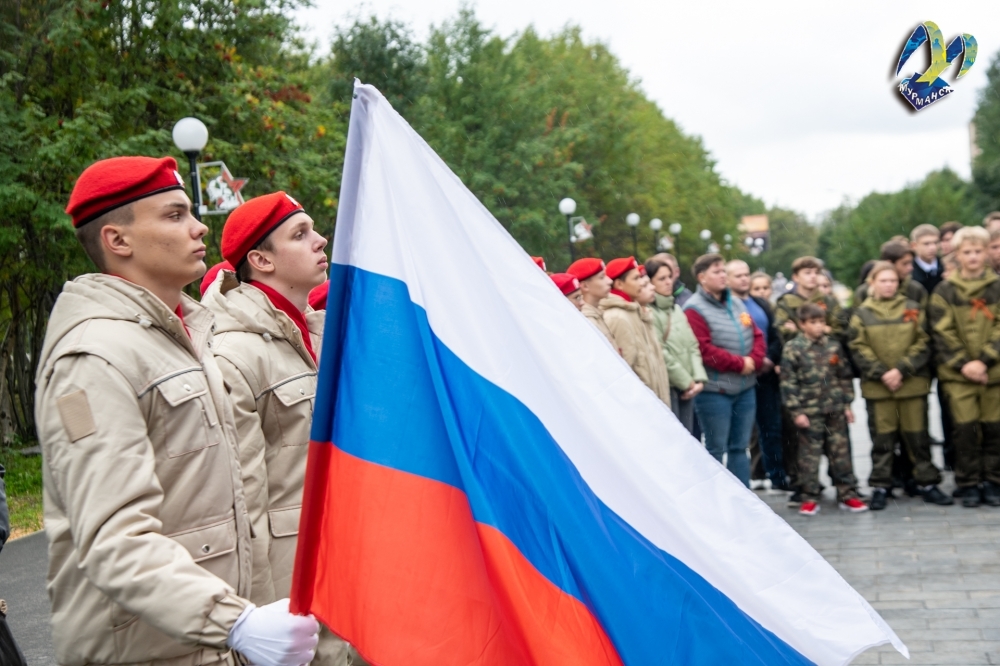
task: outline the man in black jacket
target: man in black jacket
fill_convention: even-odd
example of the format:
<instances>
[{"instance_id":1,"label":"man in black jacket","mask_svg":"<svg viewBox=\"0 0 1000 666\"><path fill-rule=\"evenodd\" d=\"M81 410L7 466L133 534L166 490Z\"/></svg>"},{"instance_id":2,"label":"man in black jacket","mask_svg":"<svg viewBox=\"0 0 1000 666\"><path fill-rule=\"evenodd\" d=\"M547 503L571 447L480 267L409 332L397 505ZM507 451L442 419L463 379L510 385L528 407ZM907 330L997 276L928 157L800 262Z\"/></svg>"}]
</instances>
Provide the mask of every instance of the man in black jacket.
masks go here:
<instances>
[{"instance_id":1,"label":"man in black jacket","mask_svg":"<svg viewBox=\"0 0 1000 666\"><path fill-rule=\"evenodd\" d=\"M769 301L749 294L751 279L748 265L744 261L734 260L727 263L727 283L734 297L741 299L754 322L764 335L767 350L764 362L757 372L756 397L757 401L756 416L759 446L765 473L771 481L772 489L788 489L783 460L782 438L781 401L779 381L775 368L780 361L782 352L782 340L775 326L774 314Z\"/></svg>"}]
</instances>

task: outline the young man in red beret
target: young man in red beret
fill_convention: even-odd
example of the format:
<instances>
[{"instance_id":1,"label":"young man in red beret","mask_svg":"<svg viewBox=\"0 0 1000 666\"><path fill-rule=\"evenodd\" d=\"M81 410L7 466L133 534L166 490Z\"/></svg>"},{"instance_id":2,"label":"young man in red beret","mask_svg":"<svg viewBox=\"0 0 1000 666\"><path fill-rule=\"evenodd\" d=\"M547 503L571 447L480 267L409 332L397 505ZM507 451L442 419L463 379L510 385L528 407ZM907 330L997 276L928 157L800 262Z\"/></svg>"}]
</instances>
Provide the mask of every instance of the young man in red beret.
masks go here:
<instances>
[{"instance_id":1,"label":"young man in red beret","mask_svg":"<svg viewBox=\"0 0 1000 666\"><path fill-rule=\"evenodd\" d=\"M317 380L317 364L325 313L314 311L307 302L311 291L326 282L328 261L324 250L328 241L315 231L313 220L294 199L282 191L254 198L232 211L223 228L221 242L222 255L236 270L211 285L202 302L216 314L217 326L214 351L233 402L247 504L254 530L252 602L264 604L289 596L298 531L310 431ZM347 664L347 645L323 629L315 663Z\"/></svg>"},{"instance_id":2,"label":"young man in red beret","mask_svg":"<svg viewBox=\"0 0 1000 666\"><path fill-rule=\"evenodd\" d=\"M609 295L600 302L606 323L621 354L640 378L666 405L670 406L670 390L667 370L661 347L654 330L652 314L643 303L651 303L655 297L648 278L633 257L615 259L607 264L606 273L612 281L612 288Z\"/></svg>"},{"instance_id":3,"label":"young man in red beret","mask_svg":"<svg viewBox=\"0 0 1000 666\"><path fill-rule=\"evenodd\" d=\"M605 322L603 312L600 308L600 301L608 296L610 292L612 281L605 275L605 263L599 258L582 258L572 263L567 269L567 273L579 279L583 304L581 312L609 341L615 349L620 351L612 335Z\"/></svg>"},{"instance_id":4,"label":"young man in red beret","mask_svg":"<svg viewBox=\"0 0 1000 666\"><path fill-rule=\"evenodd\" d=\"M567 298L579 311L584 305L579 279L568 273L558 273L550 275L554 283Z\"/></svg>"},{"instance_id":5,"label":"young man in red beret","mask_svg":"<svg viewBox=\"0 0 1000 666\"><path fill-rule=\"evenodd\" d=\"M65 285L51 314L36 381L36 421L43 454L44 494L53 636L59 664L237 664L236 650L254 664L306 663L312 659L319 629L315 619L290 615L286 601L258 608L247 600L251 592L251 530L241 478L232 407L211 347L214 316L181 290L205 273L203 238L208 229L194 218L173 158L119 157L98 162L81 173L67 207L82 246L101 272L81 276Z\"/></svg>"}]
</instances>

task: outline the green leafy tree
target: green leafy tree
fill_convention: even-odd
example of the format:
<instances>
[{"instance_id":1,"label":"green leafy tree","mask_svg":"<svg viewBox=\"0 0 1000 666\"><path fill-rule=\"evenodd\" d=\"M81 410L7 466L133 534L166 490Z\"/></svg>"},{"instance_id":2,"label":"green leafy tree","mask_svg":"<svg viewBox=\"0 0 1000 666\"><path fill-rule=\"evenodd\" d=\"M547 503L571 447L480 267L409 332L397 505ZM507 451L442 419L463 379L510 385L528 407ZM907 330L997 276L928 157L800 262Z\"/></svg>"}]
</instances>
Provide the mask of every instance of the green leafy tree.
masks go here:
<instances>
[{"instance_id":1,"label":"green leafy tree","mask_svg":"<svg viewBox=\"0 0 1000 666\"><path fill-rule=\"evenodd\" d=\"M979 202L979 213L1000 209L1000 51L994 57L987 71L987 85L979 92L979 104L973 120L976 132L976 143L981 153L974 159L973 170L974 181L981 196Z\"/></svg>"},{"instance_id":2,"label":"green leafy tree","mask_svg":"<svg viewBox=\"0 0 1000 666\"><path fill-rule=\"evenodd\" d=\"M169 133L178 118L194 114L208 125L212 137L203 156L205 160L224 159L237 175L251 177L244 194L250 196L281 188L294 193L327 232L331 232L344 142L342 112L310 102L307 54L296 45L296 34L287 16L299 3L293 0L119 0L40 0L0 5L0 201L5 217L0 233L0 373L0 425L6 438L33 438L33 380L48 313L65 279L93 269L76 243L69 218L62 212L77 175L94 160L117 155L178 155ZM209 242L215 259L221 219L213 217Z\"/></svg>"},{"instance_id":3,"label":"green leafy tree","mask_svg":"<svg viewBox=\"0 0 1000 666\"><path fill-rule=\"evenodd\" d=\"M804 215L795 211L779 208L772 208L767 211L770 229L768 250L749 261L751 265L772 275L780 271L788 278L791 274L791 264L799 256L815 256L817 252L818 228L807 221Z\"/></svg>"},{"instance_id":4,"label":"green leafy tree","mask_svg":"<svg viewBox=\"0 0 1000 666\"><path fill-rule=\"evenodd\" d=\"M970 184L947 168L930 174L921 182L894 193L873 193L866 196L855 206L845 204L831 212L821 226L818 242L818 252L838 279L848 285L856 285L859 272L864 262L878 257L882 243L897 235L907 236L916 225L927 223L938 226L951 219L966 224L979 224L981 220L976 205L976 193Z\"/></svg>"}]
</instances>

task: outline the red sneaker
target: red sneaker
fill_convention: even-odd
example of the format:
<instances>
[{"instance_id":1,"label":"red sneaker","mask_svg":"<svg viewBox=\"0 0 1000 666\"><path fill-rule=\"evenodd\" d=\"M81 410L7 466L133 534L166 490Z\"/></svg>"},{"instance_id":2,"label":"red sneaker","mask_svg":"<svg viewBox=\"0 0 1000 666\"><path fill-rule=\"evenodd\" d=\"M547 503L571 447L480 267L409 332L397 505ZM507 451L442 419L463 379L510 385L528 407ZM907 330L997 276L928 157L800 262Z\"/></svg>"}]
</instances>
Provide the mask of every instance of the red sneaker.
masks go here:
<instances>
[{"instance_id":1,"label":"red sneaker","mask_svg":"<svg viewBox=\"0 0 1000 666\"><path fill-rule=\"evenodd\" d=\"M817 502L808 500L802 503L798 512L803 515L808 515L810 516L815 515L819 512L820 508Z\"/></svg>"},{"instance_id":2,"label":"red sneaker","mask_svg":"<svg viewBox=\"0 0 1000 666\"><path fill-rule=\"evenodd\" d=\"M869 510L869 507L857 498L850 498L840 503L839 505L842 510L846 510L855 513L864 512Z\"/></svg>"}]
</instances>

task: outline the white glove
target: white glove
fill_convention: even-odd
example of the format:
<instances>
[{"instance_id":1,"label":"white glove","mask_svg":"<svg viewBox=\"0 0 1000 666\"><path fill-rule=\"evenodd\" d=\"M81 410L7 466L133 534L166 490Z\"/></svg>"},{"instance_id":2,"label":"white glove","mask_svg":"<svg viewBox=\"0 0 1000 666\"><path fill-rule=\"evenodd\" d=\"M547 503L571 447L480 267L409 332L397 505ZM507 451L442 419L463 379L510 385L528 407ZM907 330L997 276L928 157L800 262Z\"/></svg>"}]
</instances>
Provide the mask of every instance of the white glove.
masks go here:
<instances>
[{"instance_id":1,"label":"white glove","mask_svg":"<svg viewBox=\"0 0 1000 666\"><path fill-rule=\"evenodd\" d=\"M304 616L294 615L289 612L289 600L287 598L258 608L252 604L246 608L230 631L227 644L245 657L255 666L301 666L312 661L318 641L319 624L312 615Z\"/></svg>"}]
</instances>

